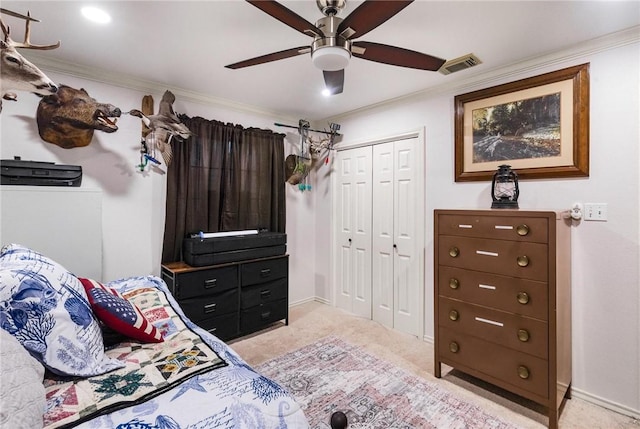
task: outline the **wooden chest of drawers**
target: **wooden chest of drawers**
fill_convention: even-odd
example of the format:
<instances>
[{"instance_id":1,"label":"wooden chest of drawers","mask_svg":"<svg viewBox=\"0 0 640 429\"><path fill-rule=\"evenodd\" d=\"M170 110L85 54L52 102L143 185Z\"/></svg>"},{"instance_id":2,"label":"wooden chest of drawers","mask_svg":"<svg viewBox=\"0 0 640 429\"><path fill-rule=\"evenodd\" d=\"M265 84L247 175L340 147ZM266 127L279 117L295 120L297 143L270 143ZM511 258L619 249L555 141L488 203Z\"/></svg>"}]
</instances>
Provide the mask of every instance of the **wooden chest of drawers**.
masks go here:
<instances>
[{"instance_id":1,"label":"wooden chest of drawers","mask_svg":"<svg viewBox=\"0 0 640 429\"><path fill-rule=\"evenodd\" d=\"M441 364L448 365L548 407L549 428L557 428L559 412L564 398L570 396L571 372L571 331L570 224L554 211L486 210L435 210L434 215L435 375L441 377Z\"/></svg>"},{"instance_id":2,"label":"wooden chest of drawers","mask_svg":"<svg viewBox=\"0 0 640 429\"><path fill-rule=\"evenodd\" d=\"M186 314L193 322L222 339L227 340L257 331L276 321L284 319L288 325L288 255L279 256L201 267L192 267L183 262L175 262L162 265L162 277Z\"/></svg>"}]
</instances>

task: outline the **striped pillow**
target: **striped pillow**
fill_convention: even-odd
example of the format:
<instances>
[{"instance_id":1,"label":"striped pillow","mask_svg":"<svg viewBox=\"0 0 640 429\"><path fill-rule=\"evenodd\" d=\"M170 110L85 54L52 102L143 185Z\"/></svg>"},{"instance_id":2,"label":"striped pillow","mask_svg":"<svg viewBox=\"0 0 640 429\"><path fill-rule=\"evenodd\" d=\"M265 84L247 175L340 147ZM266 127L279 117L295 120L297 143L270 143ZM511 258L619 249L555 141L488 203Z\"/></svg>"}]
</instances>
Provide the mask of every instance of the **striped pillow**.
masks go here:
<instances>
[{"instance_id":1,"label":"striped pillow","mask_svg":"<svg viewBox=\"0 0 640 429\"><path fill-rule=\"evenodd\" d=\"M79 278L85 290L94 313L100 321L110 328L122 334L141 342L152 343L162 342L163 338L161 332L147 320L138 307L128 301L117 291L111 288L105 286L95 280L84 278Z\"/></svg>"}]
</instances>

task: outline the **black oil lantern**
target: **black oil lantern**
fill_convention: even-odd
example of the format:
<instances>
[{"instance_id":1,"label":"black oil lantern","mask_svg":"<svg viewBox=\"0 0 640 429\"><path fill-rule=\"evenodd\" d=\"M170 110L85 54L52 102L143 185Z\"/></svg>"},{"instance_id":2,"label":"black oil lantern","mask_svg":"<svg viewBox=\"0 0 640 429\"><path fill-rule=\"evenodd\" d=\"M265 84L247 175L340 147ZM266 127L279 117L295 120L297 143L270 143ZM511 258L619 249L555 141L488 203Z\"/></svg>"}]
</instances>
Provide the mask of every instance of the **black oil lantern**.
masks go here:
<instances>
[{"instance_id":1,"label":"black oil lantern","mask_svg":"<svg viewBox=\"0 0 640 429\"><path fill-rule=\"evenodd\" d=\"M519 209L517 201L519 193L517 174L511 170L511 165L500 165L498 169L493 176L492 187L491 191L493 200L491 208L506 209Z\"/></svg>"}]
</instances>

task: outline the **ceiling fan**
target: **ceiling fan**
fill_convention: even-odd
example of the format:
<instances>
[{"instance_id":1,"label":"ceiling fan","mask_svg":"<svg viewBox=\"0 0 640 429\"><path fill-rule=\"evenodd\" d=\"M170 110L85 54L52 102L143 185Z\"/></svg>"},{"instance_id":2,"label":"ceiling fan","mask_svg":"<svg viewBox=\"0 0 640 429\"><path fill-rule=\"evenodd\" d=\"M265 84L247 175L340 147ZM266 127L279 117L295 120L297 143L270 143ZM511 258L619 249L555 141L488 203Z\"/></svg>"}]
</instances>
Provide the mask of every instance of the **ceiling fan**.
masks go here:
<instances>
[{"instance_id":1,"label":"ceiling fan","mask_svg":"<svg viewBox=\"0 0 640 429\"><path fill-rule=\"evenodd\" d=\"M310 53L314 65L323 71L326 88L333 94L342 93L344 84L344 70L352 56L376 62L398 66L425 70L436 71L444 64L445 60L426 54L406 49L378 43L353 40L364 35L388 20L414 1L412 0L366 0L344 19L337 16L345 6L347 0L316 0L317 6L325 16L316 21L315 25L309 22L275 0L245 0L249 3L294 29L314 39L310 46L302 46L264 55L225 66L231 69L237 69Z\"/></svg>"}]
</instances>

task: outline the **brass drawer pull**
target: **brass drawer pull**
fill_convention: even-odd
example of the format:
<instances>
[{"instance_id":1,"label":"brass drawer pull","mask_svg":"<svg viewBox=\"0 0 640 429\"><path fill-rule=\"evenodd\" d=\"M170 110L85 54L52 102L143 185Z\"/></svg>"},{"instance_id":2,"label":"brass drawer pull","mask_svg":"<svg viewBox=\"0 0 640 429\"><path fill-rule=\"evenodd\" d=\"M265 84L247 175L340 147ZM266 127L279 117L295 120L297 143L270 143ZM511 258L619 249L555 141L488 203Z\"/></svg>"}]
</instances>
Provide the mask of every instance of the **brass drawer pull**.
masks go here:
<instances>
[{"instance_id":1,"label":"brass drawer pull","mask_svg":"<svg viewBox=\"0 0 640 429\"><path fill-rule=\"evenodd\" d=\"M459 346L457 342L453 341L449 344L449 348L450 352L455 353L457 353L459 350Z\"/></svg>"},{"instance_id":2,"label":"brass drawer pull","mask_svg":"<svg viewBox=\"0 0 640 429\"><path fill-rule=\"evenodd\" d=\"M518 339L522 342L528 342L530 338L530 336L529 332L525 329L519 329L517 333L518 337Z\"/></svg>"},{"instance_id":3,"label":"brass drawer pull","mask_svg":"<svg viewBox=\"0 0 640 429\"><path fill-rule=\"evenodd\" d=\"M458 248L454 246L449 249L449 255L454 258L458 256L460 252Z\"/></svg>"},{"instance_id":4,"label":"brass drawer pull","mask_svg":"<svg viewBox=\"0 0 640 429\"><path fill-rule=\"evenodd\" d=\"M530 261L528 257L526 256L518 256L517 258L517 262L518 266L523 267L525 267L529 265Z\"/></svg>"},{"instance_id":5,"label":"brass drawer pull","mask_svg":"<svg viewBox=\"0 0 640 429\"><path fill-rule=\"evenodd\" d=\"M211 279L208 279L204 281L204 287L207 289L215 287L217 284L217 279L215 278Z\"/></svg>"},{"instance_id":6,"label":"brass drawer pull","mask_svg":"<svg viewBox=\"0 0 640 429\"><path fill-rule=\"evenodd\" d=\"M449 287L454 290L459 288L460 284L459 280L455 278L451 278L449 282Z\"/></svg>"},{"instance_id":7,"label":"brass drawer pull","mask_svg":"<svg viewBox=\"0 0 640 429\"><path fill-rule=\"evenodd\" d=\"M204 313L211 313L216 311L216 308L217 304L215 303L211 303L213 304L208 304L203 307L204 309Z\"/></svg>"},{"instance_id":8,"label":"brass drawer pull","mask_svg":"<svg viewBox=\"0 0 640 429\"><path fill-rule=\"evenodd\" d=\"M449 316L450 320L455 321L457 321L459 318L459 314L457 310L451 310L449 314Z\"/></svg>"},{"instance_id":9,"label":"brass drawer pull","mask_svg":"<svg viewBox=\"0 0 640 429\"><path fill-rule=\"evenodd\" d=\"M529 295L525 292L518 292L517 297L517 299L519 303L524 305L529 303L530 299Z\"/></svg>"},{"instance_id":10,"label":"brass drawer pull","mask_svg":"<svg viewBox=\"0 0 640 429\"><path fill-rule=\"evenodd\" d=\"M530 231L530 230L529 226L525 224L521 224L516 227L516 231L519 236L527 236Z\"/></svg>"},{"instance_id":11,"label":"brass drawer pull","mask_svg":"<svg viewBox=\"0 0 640 429\"><path fill-rule=\"evenodd\" d=\"M518 367L518 376L522 379L527 379L530 377L530 373L529 369L525 366L522 365Z\"/></svg>"}]
</instances>

